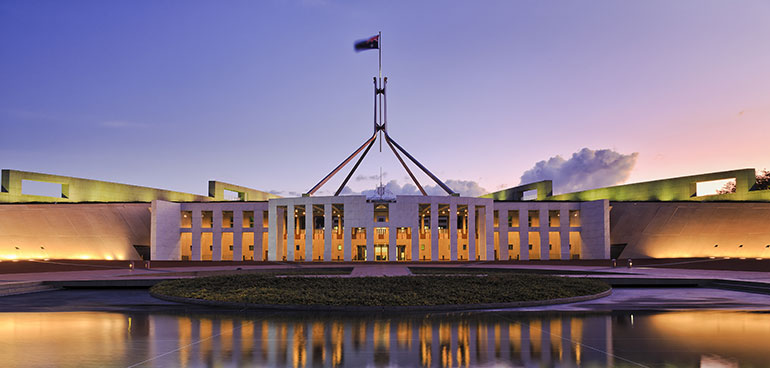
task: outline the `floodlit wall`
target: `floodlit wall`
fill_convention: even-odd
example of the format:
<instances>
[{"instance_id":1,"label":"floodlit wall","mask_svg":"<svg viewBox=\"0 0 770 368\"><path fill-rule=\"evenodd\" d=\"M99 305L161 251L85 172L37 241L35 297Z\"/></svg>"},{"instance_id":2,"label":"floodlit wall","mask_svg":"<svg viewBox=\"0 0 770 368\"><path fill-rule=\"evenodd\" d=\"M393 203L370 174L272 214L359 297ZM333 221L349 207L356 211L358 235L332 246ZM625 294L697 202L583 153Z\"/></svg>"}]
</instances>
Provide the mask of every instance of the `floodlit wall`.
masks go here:
<instances>
[{"instance_id":1,"label":"floodlit wall","mask_svg":"<svg viewBox=\"0 0 770 368\"><path fill-rule=\"evenodd\" d=\"M626 246L619 257L628 258L726 257L739 258L770 258L770 203L733 203L727 202L705 203L679 202L611 202L610 220L611 228L611 245Z\"/></svg>"},{"instance_id":2,"label":"floodlit wall","mask_svg":"<svg viewBox=\"0 0 770 368\"><path fill-rule=\"evenodd\" d=\"M137 260L141 259L132 245L150 246L150 205L145 203L117 203L113 204L8 204L0 205L0 260L27 259L78 259Z\"/></svg>"}]
</instances>

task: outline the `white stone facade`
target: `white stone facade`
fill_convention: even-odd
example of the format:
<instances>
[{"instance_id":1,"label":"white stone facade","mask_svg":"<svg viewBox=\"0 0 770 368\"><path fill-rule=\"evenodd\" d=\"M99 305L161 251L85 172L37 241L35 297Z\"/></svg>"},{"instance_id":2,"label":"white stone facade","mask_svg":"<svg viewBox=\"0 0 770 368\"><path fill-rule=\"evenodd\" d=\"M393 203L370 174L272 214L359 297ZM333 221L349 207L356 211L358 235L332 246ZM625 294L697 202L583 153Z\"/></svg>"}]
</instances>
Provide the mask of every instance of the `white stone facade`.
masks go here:
<instances>
[{"instance_id":1,"label":"white stone facade","mask_svg":"<svg viewBox=\"0 0 770 368\"><path fill-rule=\"evenodd\" d=\"M179 203L157 200L152 202L152 259L161 260L352 261L423 261L601 259L609 259L609 204L607 200L584 202L542 202L536 201L496 202L488 198L441 196L399 196L390 200L368 200L363 196L272 198L266 202L217 202Z\"/></svg>"}]
</instances>

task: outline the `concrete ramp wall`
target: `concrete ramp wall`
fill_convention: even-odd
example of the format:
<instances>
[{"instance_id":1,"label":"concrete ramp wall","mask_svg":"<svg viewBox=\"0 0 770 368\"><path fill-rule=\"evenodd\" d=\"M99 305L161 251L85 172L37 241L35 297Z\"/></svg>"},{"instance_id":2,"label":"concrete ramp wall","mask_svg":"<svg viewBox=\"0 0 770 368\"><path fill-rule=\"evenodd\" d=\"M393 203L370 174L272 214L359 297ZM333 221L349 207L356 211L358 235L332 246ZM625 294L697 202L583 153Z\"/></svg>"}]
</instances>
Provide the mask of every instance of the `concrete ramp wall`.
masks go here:
<instances>
[{"instance_id":1,"label":"concrete ramp wall","mask_svg":"<svg viewBox=\"0 0 770 368\"><path fill-rule=\"evenodd\" d=\"M724 202L696 203L680 202L611 202L610 219L611 245L627 244L620 257L629 258L731 257L736 258L770 258L770 203Z\"/></svg>"},{"instance_id":2,"label":"concrete ramp wall","mask_svg":"<svg viewBox=\"0 0 770 368\"><path fill-rule=\"evenodd\" d=\"M106 203L104 204L10 204L0 205L0 260L25 259L81 259L136 260L141 259L132 245L150 245L150 224L151 216L149 203Z\"/></svg>"}]
</instances>

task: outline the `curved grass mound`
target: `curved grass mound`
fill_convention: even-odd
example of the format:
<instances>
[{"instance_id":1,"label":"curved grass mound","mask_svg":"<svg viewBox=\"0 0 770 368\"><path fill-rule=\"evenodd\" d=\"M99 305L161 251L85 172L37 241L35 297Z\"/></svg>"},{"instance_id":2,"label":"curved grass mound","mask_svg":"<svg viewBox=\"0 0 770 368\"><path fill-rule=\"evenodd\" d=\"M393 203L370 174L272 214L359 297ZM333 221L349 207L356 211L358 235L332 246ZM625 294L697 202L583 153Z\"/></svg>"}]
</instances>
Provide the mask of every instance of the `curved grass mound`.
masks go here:
<instances>
[{"instance_id":1,"label":"curved grass mound","mask_svg":"<svg viewBox=\"0 0 770 368\"><path fill-rule=\"evenodd\" d=\"M480 276L418 276L342 278L279 277L254 274L245 274L164 281L152 287L151 292L154 296L204 300L210 302L256 305L290 305L354 307L391 307L492 304L538 301L593 295L608 291L610 287L601 281L590 279L521 274Z\"/></svg>"}]
</instances>

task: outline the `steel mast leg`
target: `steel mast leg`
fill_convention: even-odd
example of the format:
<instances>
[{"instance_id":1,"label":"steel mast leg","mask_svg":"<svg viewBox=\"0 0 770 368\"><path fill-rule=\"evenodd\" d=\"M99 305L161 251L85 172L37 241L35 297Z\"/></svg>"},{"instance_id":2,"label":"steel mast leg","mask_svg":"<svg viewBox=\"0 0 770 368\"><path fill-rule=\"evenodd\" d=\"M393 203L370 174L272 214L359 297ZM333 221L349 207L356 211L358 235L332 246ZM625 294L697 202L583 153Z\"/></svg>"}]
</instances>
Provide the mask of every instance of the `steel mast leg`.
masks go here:
<instances>
[{"instance_id":1,"label":"steel mast leg","mask_svg":"<svg viewBox=\"0 0 770 368\"><path fill-rule=\"evenodd\" d=\"M362 144L359 148L340 164L331 172L312 188L306 193L302 196L311 196L323 185L345 166L368 145L373 142L376 138L376 131L367 141Z\"/></svg>"},{"instance_id":2,"label":"steel mast leg","mask_svg":"<svg viewBox=\"0 0 770 368\"><path fill-rule=\"evenodd\" d=\"M390 144L391 143L394 145L417 166L427 175L443 189L449 194L453 196L459 196L459 194L454 192L434 175L425 167L420 163L396 142L385 132L386 141Z\"/></svg>"}]
</instances>

